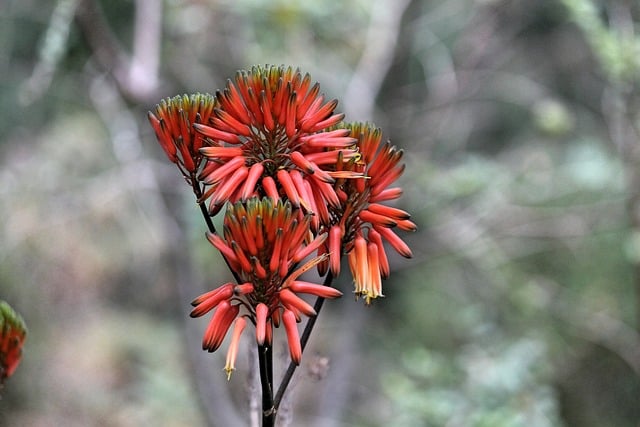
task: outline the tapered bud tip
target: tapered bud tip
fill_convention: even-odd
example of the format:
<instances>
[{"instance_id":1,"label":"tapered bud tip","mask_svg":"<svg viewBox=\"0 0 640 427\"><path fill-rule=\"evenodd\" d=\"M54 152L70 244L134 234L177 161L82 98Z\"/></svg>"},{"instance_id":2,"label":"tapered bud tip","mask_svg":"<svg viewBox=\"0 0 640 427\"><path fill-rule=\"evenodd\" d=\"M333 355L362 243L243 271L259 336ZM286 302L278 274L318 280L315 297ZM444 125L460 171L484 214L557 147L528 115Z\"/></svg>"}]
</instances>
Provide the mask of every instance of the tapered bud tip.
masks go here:
<instances>
[{"instance_id":1,"label":"tapered bud tip","mask_svg":"<svg viewBox=\"0 0 640 427\"><path fill-rule=\"evenodd\" d=\"M265 341L267 330L267 326L266 321L268 314L269 310L267 305L263 303L259 303L256 307L256 340L259 345L263 345Z\"/></svg>"},{"instance_id":2,"label":"tapered bud tip","mask_svg":"<svg viewBox=\"0 0 640 427\"><path fill-rule=\"evenodd\" d=\"M298 365L300 364L302 353L301 345L297 328L297 320L295 314L291 310L285 309L283 315L282 319L284 324L290 351L290 355L292 362Z\"/></svg>"},{"instance_id":3,"label":"tapered bud tip","mask_svg":"<svg viewBox=\"0 0 640 427\"><path fill-rule=\"evenodd\" d=\"M227 381L230 381L231 376L235 368L233 368L225 367L224 370L226 373L227 377Z\"/></svg>"}]
</instances>

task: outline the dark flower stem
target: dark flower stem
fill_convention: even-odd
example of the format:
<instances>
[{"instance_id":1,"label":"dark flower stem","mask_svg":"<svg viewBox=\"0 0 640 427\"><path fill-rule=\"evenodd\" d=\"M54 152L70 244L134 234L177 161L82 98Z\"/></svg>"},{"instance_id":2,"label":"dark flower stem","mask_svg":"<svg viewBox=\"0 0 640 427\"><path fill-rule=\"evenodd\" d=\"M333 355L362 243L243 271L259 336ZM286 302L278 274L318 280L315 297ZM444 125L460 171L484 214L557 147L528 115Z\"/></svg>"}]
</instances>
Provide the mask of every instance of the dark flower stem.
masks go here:
<instances>
[{"instance_id":1,"label":"dark flower stem","mask_svg":"<svg viewBox=\"0 0 640 427\"><path fill-rule=\"evenodd\" d=\"M199 202L198 204L205 221L208 229L210 233L215 234L216 232L215 226L212 221L212 219L204 202ZM197 200L200 200L203 194L195 175L192 175L191 178L192 188Z\"/></svg>"},{"instance_id":2,"label":"dark flower stem","mask_svg":"<svg viewBox=\"0 0 640 427\"><path fill-rule=\"evenodd\" d=\"M273 385L272 358L273 354L271 345L258 345L258 354L260 370L260 377L262 389L262 427L274 427L275 419L276 412L273 403Z\"/></svg>"},{"instance_id":3,"label":"dark flower stem","mask_svg":"<svg viewBox=\"0 0 640 427\"><path fill-rule=\"evenodd\" d=\"M274 399L273 402L273 411L276 412L283 398L283 397L297 367L298 366L291 361L283 377ZM315 302L314 309L316 312L316 316L310 317L307 322L300 340L301 342L301 346L303 353L309 339L324 302L324 298L318 297ZM333 279L333 274L329 271L326 276L324 282L324 286L331 286Z\"/></svg>"},{"instance_id":4,"label":"dark flower stem","mask_svg":"<svg viewBox=\"0 0 640 427\"><path fill-rule=\"evenodd\" d=\"M211 218L205 205L205 203L199 203L199 206L204 217L207 225L208 230L213 234L215 234L216 230Z\"/></svg>"},{"instance_id":5,"label":"dark flower stem","mask_svg":"<svg viewBox=\"0 0 640 427\"><path fill-rule=\"evenodd\" d=\"M207 209L205 202L199 202L198 204L205 221L208 229L211 234L216 234L216 229L213 223L212 218ZM195 176L191 176L192 188L197 201L201 199L203 193L201 189ZM238 284L242 283L241 279L235 271L231 267L228 260L223 256L225 262L229 268L229 270L233 275L235 279Z\"/></svg>"}]
</instances>

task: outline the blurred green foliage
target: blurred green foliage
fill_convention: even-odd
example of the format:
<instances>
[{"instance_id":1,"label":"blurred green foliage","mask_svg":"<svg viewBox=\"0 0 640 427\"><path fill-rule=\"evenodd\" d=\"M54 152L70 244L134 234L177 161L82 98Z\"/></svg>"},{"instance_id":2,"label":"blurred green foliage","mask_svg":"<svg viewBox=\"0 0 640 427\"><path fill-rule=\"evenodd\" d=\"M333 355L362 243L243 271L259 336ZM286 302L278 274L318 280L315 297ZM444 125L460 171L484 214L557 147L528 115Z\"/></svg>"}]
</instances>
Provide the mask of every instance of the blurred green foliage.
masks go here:
<instances>
[{"instance_id":1,"label":"blurred green foliage","mask_svg":"<svg viewBox=\"0 0 640 427\"><path fill-rule=\"evenodd\" d=\"M598 60L599 64L613 83L637 82L640 74L640 37L635 33L634 28L637 24L632 16L626 16L619 5L613 3L606 9L601 7L598 3L591 0L563 0L563 4L568 8L571 17L583 32ZM609 14L610 26L600 17L603 12Z\"/></svg>"}]
</instances>

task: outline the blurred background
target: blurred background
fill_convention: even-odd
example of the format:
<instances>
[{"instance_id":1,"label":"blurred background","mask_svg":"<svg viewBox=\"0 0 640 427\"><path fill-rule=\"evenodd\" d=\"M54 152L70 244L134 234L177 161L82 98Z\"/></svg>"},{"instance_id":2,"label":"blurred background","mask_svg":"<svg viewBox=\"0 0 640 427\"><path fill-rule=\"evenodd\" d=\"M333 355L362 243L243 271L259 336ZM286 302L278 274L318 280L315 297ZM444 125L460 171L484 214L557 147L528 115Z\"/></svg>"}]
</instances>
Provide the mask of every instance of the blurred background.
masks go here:
<instances>
[{"instance_id":1,"label":"blurred background","mask_svg":"<svg viewBox=\"0 0 640 427\"><path fill-rule=\"evenodd\" d=\"M328 98L338 98L349 120L373 120L393 143L405 150L406 171L401 180L405 193L398 206L411 212L420 231L403 236L413 249L414 259L391 258L393 273L384 284L385 297L368 307L348 296L351 284L345 275L338 280L347 296L326 304L280 416L281 425L340 426L590 426L637 427L640 422L640 4L631 0L349 0L340 2L279 0L2 0L0 4L0 293L24 318L30 329L21 366L3 387L0 405L0 426L250 426L257 405L254 363L249 340L229 383L222 372L224 351L211 355L199 350L207 319L188 319L191 299L229 278L217 252L203 239L205 227L190 192L158 146L145 114L162 98L184 93L215 92L238 70L256 64L287 64L310 73ZM286 351L282 338L276 346L276 379L284 366Z\"/></svg>"}]
</instances>

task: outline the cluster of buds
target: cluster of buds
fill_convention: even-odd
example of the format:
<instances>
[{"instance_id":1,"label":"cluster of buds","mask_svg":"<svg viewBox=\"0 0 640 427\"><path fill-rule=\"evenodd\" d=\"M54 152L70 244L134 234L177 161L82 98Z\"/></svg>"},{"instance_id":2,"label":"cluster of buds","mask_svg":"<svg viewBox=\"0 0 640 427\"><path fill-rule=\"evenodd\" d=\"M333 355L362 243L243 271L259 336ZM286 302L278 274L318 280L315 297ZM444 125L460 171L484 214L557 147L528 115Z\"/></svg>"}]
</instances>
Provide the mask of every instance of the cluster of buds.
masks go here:
<instances>
[{"instance_id":1,"label":"cluster of buds","mask_svg":"<svg viewBox=\"0 0 640 427\"><path fill-rule=\"evenodd\" d=\"M327 101L309 75L289 67L263 66L240 72L213 96L201 94L164 99L148 117L165 154L180 170L209 216L214 216L226 206L222 235L211 230L207 235L209 242L221 252L238 283L227 283L195 299L191 317L199 317L215 309L202 341L204 350L215 351L234 325L225 369L229 375L234 368L240 338L248 320L255 325L257 344L271 343L272 328L284 324L292 361L299 363L302 353L296 324L305 316L316 316L315 310L298 294L308 294L323 298L336 298L342 293L333 287L298 280L303 272L316 267L322 277L330 270L333 278L339 274L342 255L347 255L357 296L362 296L367 304L382 294L382 279L389 275L389 265L383 242L387 242L402 256L411 257L411 249L395 234L394 229L413 231L415 226L406 212L382 203L400 197L402 189L391 186L403 172L402 151L382 141L381 131L367 123L344 123L344 114L336 113L337 100Z\"/></svg>"},{"instance_id":2,"label":"cluster of buds","mask_svg":"<svg viewBox=\"0 0 640 427\"><path fill-rule=\"evenodd\" d=\"M4 301L0 300L0 385L9 377L14 373L20 362L22 355L22 347L25 340L27 331L22 317L18 314Z\"/></svg>"}]
</instances>

